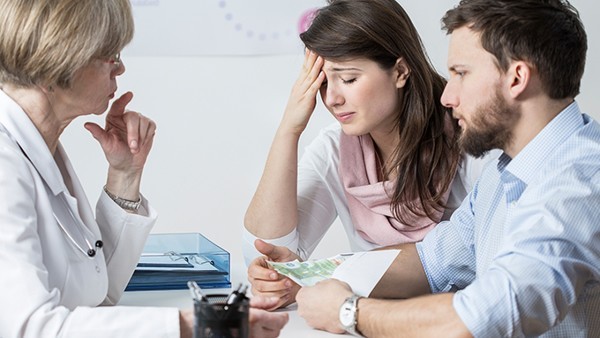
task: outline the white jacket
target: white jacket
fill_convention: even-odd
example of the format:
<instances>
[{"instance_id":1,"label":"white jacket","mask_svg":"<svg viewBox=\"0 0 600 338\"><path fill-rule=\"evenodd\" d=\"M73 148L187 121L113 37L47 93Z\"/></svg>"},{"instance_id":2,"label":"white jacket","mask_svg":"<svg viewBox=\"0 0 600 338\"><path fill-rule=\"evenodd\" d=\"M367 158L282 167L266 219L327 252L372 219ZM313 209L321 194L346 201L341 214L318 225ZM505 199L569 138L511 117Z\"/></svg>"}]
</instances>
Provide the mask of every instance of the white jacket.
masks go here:
<instances>
[{"instance_id":1,"label":"white jacket","mask_svg":"<svg viewBox=\"0 0 600 338\"><path fill-rule=\"evenodd\" d=\"M143 198L140 215L125 213L103 191L98 202L95 217L83 190L61 145L53 157L39 132L21 108L0 90L0 305L0 338L31 337L179 337L178 309L111 306L96 307L100 305L114 305L119 299L137 263L147 236L156 220L156 213ZM92 244L101 239L104 245L93 258L88 257L74 243L87 251L84 235ZM61 228L57 220L62 223L66 231ZM70 240L66 233L75 239Z\"/></svg>"}]
</instances>

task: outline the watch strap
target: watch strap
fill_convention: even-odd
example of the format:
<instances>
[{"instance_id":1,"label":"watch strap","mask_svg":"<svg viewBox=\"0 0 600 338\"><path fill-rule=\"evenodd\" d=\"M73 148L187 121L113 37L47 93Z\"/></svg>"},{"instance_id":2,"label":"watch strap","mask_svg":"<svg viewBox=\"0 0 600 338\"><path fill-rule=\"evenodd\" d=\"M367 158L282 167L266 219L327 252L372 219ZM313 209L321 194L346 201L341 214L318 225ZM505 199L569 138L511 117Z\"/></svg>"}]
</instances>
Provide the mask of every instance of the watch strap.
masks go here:
<instances>
[{"instance_id":1,"label":"watch strap","mask_svg":"<svg viewBox=\"0 0 600 338\"><path fill-rule=\"evenodd\" d=\"M350 304L353 317L352 325L346 326L344 324L344 328L346 331L354 336L361 337L365 337L358 331L357 327L358 313L358 300L364 297L361 297L357 295L352 295L346 299L342 305L342 308L348 304Z\"/></svg>"}]
</instances>

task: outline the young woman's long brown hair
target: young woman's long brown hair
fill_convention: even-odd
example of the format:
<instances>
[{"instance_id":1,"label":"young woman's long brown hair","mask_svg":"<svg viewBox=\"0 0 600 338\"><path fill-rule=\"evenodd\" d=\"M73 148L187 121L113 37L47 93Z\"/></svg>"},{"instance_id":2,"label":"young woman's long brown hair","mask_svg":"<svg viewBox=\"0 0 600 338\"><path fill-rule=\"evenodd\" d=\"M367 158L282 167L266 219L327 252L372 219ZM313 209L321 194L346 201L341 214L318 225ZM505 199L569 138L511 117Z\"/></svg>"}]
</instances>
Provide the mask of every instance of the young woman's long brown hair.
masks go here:
<instances>
[{"instance_id":1,"label":"young woman's long brown hair","mask_svg":"<svg viewBox=\"0 0 600 338\"><path fill-rule=\"evenodd\" d=\"M319 10L308 30L300 35L306 47L327 59L340 61L357 58L366 58L377 62L382 69L389 70L394 67L398 58L404 58L410 70L410 74L395 125L399 138L399 143L385 169L385 176L396 175L394 191L390 192L392 203L391 208L395 217L404 224L410 224L413 215L433 217L435 210L441 211L445 208L443 196L452 183L460 157L457 141L459 134L457 123L450 116L451 112L439 102L445 85L445 79L435 71L425 51L421 39L407 14L395 0L330 0L328 6ZM452 127L448 129L447 122L450 118Z\"/></svg>"}]
</instances>

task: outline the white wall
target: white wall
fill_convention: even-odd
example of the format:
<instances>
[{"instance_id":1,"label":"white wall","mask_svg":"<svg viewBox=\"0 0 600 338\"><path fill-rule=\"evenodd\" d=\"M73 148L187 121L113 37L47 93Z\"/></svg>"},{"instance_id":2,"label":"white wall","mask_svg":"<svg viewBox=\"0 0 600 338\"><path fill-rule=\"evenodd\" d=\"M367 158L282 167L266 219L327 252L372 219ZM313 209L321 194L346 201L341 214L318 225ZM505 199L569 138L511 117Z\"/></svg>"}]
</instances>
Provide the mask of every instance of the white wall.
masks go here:
<instances>
[{"instance_id":1,"label":"white wall","mask_svg":"<svg viewBox=\"0 0 600 338\"><path fill-rule=\"evenodd\" d=\"M271 141L302 61L302 55L247 57L207 57L173 58L128 57L125 50L124 59L127 71L119 80L119 93L129 90L134 92L135 96L130 108L142 112L155 120L158 126L155 144L146 167L142 190L161 215L153 232L201 232L232 254L233 282L243 281L240 230L243 225L243 216L260 177ZM91 201L95 201L105 181L106 162L98 144L82 127L84 121L101 119L88 117L74 122L66 131L62 139ZM593 13L599 13L600 5L591 0L572 0L573 4L579 9L588 33L589 45L588 62L581 93L578 99L584 111L600 119L600 102L595 95L600 92L600 68L596 60L600 59L600 25ZM445 11L458 1L418 1L400 0L420 32L430 56L437 68L445 74L445 64L447 41L439 22ZM347 241L337 222L312 257L323 258L348 249ZM334 122L320 105L301 141L301 147L307 144L321 127ZM182 43L186 43L184 36L176 36Z\"/></svg>"}]
</instances>

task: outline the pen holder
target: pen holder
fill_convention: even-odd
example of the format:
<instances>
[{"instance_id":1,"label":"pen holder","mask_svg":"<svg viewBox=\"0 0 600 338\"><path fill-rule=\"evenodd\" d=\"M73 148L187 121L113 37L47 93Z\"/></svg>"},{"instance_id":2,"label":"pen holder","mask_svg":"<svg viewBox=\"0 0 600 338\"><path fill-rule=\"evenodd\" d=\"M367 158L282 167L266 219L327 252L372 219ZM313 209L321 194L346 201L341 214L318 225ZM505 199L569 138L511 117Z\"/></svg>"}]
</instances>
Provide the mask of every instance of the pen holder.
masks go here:
<instances>
[{"instance_id":1,"label":"pen holder","mask_svg":"<svg viewBox=\"0 0 600 338\"><path fill-rule=\"evenodd\" d=\"M249 299L244 297L241 301L230 305L225 304L228 295L207 295L203 301L194 300L195 321L194 326L194 338L245 338L249 337Z\"/></svg>"}]
</instances>

